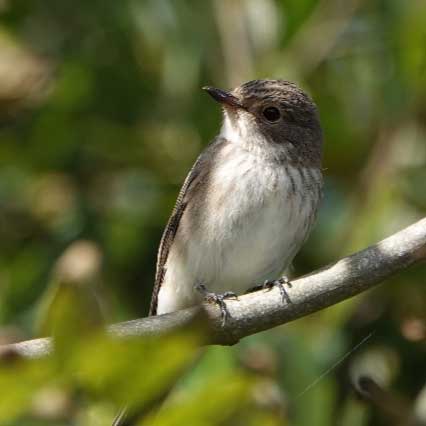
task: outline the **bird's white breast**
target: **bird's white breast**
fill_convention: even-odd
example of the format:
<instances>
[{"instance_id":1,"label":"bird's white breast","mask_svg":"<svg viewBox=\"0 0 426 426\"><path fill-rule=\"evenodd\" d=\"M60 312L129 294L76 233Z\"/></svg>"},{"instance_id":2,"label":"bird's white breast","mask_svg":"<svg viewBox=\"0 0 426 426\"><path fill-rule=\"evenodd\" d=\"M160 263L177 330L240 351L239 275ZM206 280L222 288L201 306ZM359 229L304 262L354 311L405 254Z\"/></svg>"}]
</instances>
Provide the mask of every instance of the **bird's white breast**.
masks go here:
<instances>
[{"instance_id":1,"label":"bird's white breast","mask_svg":"<svg viewBox=\"0 0 426 426\"><path fill-rule=\"evenodd\" d=\"M321 181L320 171L316 169L309 170L297 169L289 165L285 167L269 161L237 144L231 143L222 149L215 163L215 170L211 174L198 226L184 242L184 249L172 246L166 264L166 273L159 293L157 313L161 314L190 306L198 302L199 296L193 289L194 284L203 283L211 291L217 292L232 291L240 294L255 285L262 284L264 280L277 278L287 268L308 234L312 225L314 216L312 209L316 210L320 195L319 188L314 200L303 193L303 174L307 174ZM288 173L294 177L290 179Z\"/></svg>"}]
</instances>

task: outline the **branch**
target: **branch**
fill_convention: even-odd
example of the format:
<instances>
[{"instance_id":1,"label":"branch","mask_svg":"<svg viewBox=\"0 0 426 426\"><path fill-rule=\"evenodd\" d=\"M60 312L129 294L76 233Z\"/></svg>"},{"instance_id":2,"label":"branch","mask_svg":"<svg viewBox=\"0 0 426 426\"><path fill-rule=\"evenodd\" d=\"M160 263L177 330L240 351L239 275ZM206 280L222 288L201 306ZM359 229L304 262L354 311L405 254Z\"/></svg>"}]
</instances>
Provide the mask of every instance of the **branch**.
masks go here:
<instances>
[{"instance_id":1,"label":"branch","mask_svg":"<svg viewBox=\"0 0 426 426\"><path fill-rule=\"evenodd\" d=\"M237 300L226 301L230 316L222 328L219 308L214 305L204 304L201 309L205 312L211 332L208 338L208 344L232 345L242 338L286 323L320 310L356 295L370 288L396 273L421 260L426 260L426 217L416 223L370 247L294 281L288 291L289 301L283 304L279 290L266 291L262 290L242 296ZM193 307L173 313L115 324L108 327L108 333L118 338L157 335L191 324L200 312L200 307ZM39 357L50 353L52 349L51 338L43 338L7 345L0 348L4 355L10 353L29 358Z\"/></svg>"}]
</instances>

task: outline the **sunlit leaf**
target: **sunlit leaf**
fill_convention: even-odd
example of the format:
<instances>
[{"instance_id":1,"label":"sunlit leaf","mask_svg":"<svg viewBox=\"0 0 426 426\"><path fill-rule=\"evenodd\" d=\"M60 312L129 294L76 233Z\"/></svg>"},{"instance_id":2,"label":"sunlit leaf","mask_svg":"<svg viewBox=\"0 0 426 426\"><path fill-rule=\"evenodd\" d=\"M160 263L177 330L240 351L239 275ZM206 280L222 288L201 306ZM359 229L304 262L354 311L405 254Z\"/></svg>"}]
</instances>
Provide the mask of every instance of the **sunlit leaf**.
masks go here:
<instances>
[{"instance_id":1,"label":"sunlit leaf","mask_svg":"<svg viewBox=\"0 0 426 426\"><path fill-rule=\"evenodd\" d=\"M93 393L121 404L125 403L141 406L154 399L172 385L193 360L198 350L200 340L198 336L190 333L184 333L155 338L147 338L135 340L121 341L101 336L92 339L77 350L73 356L71 366L77 376L79 384Z\"/></svg>"},{"instance_id":2,"label":"sunlit leaf","mask_svg":"<svg viewBox=\"0 0 426 426\"><path fill-rule=\"evenodd\" d=\"M15 360L17 361L4 363L0 367L0 424L7 422L27 413L34 397L49 381L54 379L55 375L55 369L52 363L46 360L28 361Z\"/></svg>"},{"instance_id":3,"label":"sunlit leaf","mask_svg":"<svg viewBox=\"0 0 426 426\"><path fill-rule=\"evenodd\" d=\"M249 378L238 374L234 374L210 380L206 383L203 389L188 395L176 395L174 399L162 407L159 411L147 416L139 422L139 426L179 426L183 424L189 424L192 426L210 426L222 424L233 416L237 412L247 405L252 382Z\"/></svg>"}]
</instances>

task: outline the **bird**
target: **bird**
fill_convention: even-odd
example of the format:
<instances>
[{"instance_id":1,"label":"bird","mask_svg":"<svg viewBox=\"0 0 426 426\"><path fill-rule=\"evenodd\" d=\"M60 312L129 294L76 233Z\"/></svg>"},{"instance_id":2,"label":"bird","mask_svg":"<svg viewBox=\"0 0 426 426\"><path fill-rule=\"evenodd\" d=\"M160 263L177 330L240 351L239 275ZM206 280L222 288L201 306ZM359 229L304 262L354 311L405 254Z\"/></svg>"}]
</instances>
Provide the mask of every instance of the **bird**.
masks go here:
<instances>
[{"instance_id":1,"label":"bird","mask_svg":"<svg viewBox=\"0 0 426 426\"><path fill-rule=\"evenodd\" d=\"M314 224L322 195L323 178L321 168L323 137L317 109L311 98L295 84L288 81L267 79L249 81L230 91L208 86L204 88L222 107L224 117L220 132L199 156L186 178L162 237L158 253L155 281L150 308L150 315L165 314L198 304L204 297L220 304L223 320L227 315L224 298L234 297L261 284L265 287L278 285L284 294L284 285L288 280L284 273L307 238Z\"/></svg>"},{"instance_id":2,"label":"bird","mask_svg":"<svg viewBox=\"0 0 426 426\"><path fill-rule=\"evenodd\" d=\"M228 316L225 300L260 286L266 288L278 286L283 297L288 279L284 274L311 231L315 222L322 197L323 180L321 167L323 138L317 107L311 98L294 83L279 79L251 80L229 91L208 86L203 89L222 106L223 122L219 133L198 157L183 183L174 208L163 233L158 252L155 279L149 312L150 316L165 314L196 305L206 299L220 305L223 326ZM132 424L125 408L116 419L114 426Z\"/></svg>"}]
</instances>

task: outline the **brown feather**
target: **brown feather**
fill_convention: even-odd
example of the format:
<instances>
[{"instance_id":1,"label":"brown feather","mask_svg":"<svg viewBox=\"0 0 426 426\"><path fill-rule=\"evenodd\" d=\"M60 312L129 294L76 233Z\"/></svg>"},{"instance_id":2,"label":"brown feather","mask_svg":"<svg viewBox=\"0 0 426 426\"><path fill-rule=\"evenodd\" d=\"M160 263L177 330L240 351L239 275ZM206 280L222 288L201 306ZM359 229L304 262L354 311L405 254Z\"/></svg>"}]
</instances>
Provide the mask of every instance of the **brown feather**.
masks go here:
<instances>
[{"instance_id":1,"label":"brown feather","mask_svg":"<svg viewBox=\"0 0 426 426\"><path fill-rule=\"evenodd\" d=\"M215 155L225 143L229 143L223 138L218 137L214 139L197 159L187 176L180 191L174 208L164 231L160 244L157 259L155 281L151 301L149 315L156 315L157 308L158 296L164 277L166 271L165 267L170 249L178 230L181 219L188 205L191 201L191 197L187 195L194 189L200 185L206 186L209 175L212 171L211 163L214 159Z\"/></svg>"}]
</instances>

